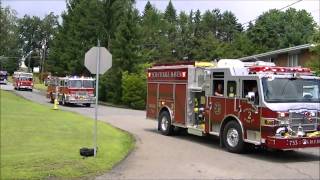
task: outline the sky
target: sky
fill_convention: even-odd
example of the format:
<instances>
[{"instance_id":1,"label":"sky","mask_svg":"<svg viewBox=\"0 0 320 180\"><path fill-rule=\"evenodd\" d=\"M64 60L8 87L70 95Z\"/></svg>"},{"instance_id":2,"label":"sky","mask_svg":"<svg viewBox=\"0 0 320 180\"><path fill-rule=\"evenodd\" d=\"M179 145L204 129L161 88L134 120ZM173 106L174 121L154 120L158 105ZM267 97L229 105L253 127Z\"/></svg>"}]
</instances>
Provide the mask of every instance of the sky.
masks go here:
<instances>
[{"instance_id":1,"label":"sky","mask_svg":"<svg viewBox=\"0 0 320 180\"><path fill-rule=\"evenodd\" d=\"M234 13L238 19L238 22L245 25L250 21L256 18L264 12L268 11L270 9L280 9L298 1L296 0L172 0L173 5L178 12L182 11L189 12L192 10L195 11L198 9L203 13L206 10L210 10L218 8L222 11L230 11ZM9 6L17 11L17 16L22 17L26 14L33 16L38 16L42 18L47 14L53 11L55 15L59 15L66 9L65 0L0 0L2 2L2 6ZM304 9L311 14L316 22L320 25L320 0L303 0L291 6L292 7L298 9ZM150 0L151 4L155 6L158 9L163 12L168 4L169 0ZM136 0L136 8L141 12L142 12L148 0Z\"/></svg>"}]
</instances>

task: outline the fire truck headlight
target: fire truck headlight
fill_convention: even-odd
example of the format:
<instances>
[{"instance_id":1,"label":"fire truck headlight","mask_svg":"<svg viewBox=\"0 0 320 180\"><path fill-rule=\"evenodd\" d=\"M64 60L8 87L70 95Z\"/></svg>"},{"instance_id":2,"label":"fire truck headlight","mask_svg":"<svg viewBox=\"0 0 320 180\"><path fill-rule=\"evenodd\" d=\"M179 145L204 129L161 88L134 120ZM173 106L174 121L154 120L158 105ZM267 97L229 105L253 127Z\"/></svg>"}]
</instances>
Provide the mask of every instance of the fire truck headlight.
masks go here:
<instances>
[{"instance_id":1,"label":"fire truck headlight","mask_svg":"<svg viewBox=\"0 0 320 180\"><path fill-rule=\"evenodd\" d=\"M278 118L285 118L289 116L289 113L285 112L278 112Z\"/></svg>"}]
</instances>

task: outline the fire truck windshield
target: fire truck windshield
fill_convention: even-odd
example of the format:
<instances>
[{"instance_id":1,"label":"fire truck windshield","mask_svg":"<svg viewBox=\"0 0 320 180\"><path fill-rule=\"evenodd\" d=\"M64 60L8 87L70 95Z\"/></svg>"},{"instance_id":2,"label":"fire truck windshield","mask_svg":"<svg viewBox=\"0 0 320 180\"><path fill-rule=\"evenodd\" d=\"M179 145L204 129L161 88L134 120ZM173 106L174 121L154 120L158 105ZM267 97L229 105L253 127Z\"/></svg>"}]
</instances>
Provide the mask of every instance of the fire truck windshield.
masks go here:
<instances>
[{"instance_id":1,"label":"fire truck windshield","mask_svg":"<svg viewBox=\"0 0 320 180\"><path fill-rule=\"evenodd\" d=\"M94 86L94 81L90 80L70 80L69 83L69 87L76 88L93 88Z\"/></svg>"},{"instance_id":2,"label":"fire truck windshield","mask_svg":"<svg viewBox=\"0 0 320 180\"><path fill-rule=\"evenodd\" d=\"M70 80L69 83L69 87L76 88L81 88L82 86L82 80Z\"/></svg>"},{"instance_id":3,"label":"fire truck windshield","mask_svg":"<svg viewBox=\"0 0 320 180\"><path fill-rule=\"evenodd\" d=\"M20 77L19 80L24 81L32 81L32 78L28 77Z\"/></svg>"},{"instance_id":4,"label":"fire truck windshield","mask_svg":"<svg viewBox=\"0 0 320 180\"><path fill-rule=\"evenodd\" d=\"M267 78L263 78L262 81L264 98L266 102L319 102L320 100L320 80L318 79L295 79L281 78L277 78L270 80Z\"/></svg>"},{"instance_id":5,"label":"fire truck windshield","mask_svg":"<svg viewBox=\"0 0 320 180\"><path fill-rule=\"evenodd\" d=\"M94 88L94 81L90 80L83 80L83 87L86 88Z\"/></svg>"}]
</instances>

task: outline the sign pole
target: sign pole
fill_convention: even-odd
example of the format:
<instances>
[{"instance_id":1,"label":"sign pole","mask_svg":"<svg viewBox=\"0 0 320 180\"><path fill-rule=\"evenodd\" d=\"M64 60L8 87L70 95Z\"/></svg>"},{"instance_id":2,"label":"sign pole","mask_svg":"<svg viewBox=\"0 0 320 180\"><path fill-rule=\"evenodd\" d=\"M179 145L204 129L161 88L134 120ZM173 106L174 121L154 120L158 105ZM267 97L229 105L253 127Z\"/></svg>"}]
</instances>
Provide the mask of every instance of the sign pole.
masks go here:
<instances>
[{"instance_id":1,"label":"sign pole","mask_svg":"<svg viewBox=\"0 0 320 180\"><path fill-rule=\"evenodd\" d=\"M104 47L100 47L100 39L97 39L97 46L92 48L85 53L85 57L84 64L87 69L93 74L96 74L96 81L95 86L96 90L95 95L95 117L94 124L93 141L94 143L93 154L95 158L97 154L97 130L98 110L98 104L99 92L98 94L99 88L99 76L100 74L104 74L106 71L112 67L112 54ZM92 152L92 148L90 148L91 153Z\"/></svg>"},{"instance_id":2,"label":"sign pole","mask_svg":"<svg viewBox=\"0 0 320 180\"><path fill-rule=\"evenodd\" d=\"M99 82L99 78L100 68L99 70L100 62L100 41L98 38L98 47L97 54L96 71L96 94L95 111L95 115L94 132L94 157L96 157L97 151L97 127L98 111L98 96Z\"/></svg>"}]
</instances>

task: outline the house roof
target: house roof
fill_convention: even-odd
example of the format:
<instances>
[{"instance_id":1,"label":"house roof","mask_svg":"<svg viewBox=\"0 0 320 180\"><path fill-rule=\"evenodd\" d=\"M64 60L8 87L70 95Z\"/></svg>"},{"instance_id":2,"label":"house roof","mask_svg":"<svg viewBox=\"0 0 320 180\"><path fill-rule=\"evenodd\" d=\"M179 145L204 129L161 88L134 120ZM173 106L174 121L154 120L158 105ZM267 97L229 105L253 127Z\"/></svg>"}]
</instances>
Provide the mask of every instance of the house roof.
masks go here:
<instances>
[{"instance_id":1,"label":"house roof","mask_svg":"<svg viewBox=\"0 0 320 180\"><path fill-rule=\"evenodd\" d=\"M304 44L302 45L296 46L282 49L271 51L263 53L250 56L239 58L239 60L244 61L255 59L266 57L279 54L291 52L298 50L307 49L314 46L313 44Z\"/></svg>"}]
</instances>

